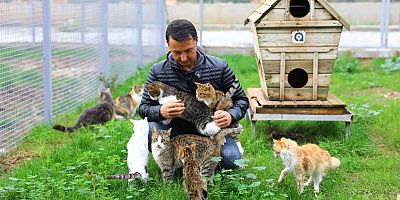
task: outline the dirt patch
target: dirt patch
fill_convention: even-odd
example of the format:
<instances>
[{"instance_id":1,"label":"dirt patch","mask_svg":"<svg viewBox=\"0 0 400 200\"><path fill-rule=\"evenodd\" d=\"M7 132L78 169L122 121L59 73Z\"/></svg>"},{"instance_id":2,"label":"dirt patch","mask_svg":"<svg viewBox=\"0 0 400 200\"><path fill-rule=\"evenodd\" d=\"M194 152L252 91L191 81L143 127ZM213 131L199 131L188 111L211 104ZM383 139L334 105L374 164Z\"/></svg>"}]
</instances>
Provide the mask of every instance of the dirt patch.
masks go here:
<instances>
[{"instance_id":1,"label":"dirt patch","mask_svg":"<svg viewBox=\"0 0 400 200\"><path fill-rule=\"evenodd\" d=\"M389 99L400 99L400 92L389 89L381 88L370 88L372 89L368 89L355 91L352 93L358 95L371 94L375 94L376 96L383 97Z\"/></svg>"},{"instance_id":2,"label":"dirt patch","mask_svg":"<svg viewBox=\"0 0 400 200\"><path fill-rule=\"evenodd\" d=\"M28 160L30 160L31 156L31 153L29 152L18 152L18 154L11 154L0 158L0 172L4 172L5 173L9 171L15 167L15 166Z\"/></svg>"}]
</instances>

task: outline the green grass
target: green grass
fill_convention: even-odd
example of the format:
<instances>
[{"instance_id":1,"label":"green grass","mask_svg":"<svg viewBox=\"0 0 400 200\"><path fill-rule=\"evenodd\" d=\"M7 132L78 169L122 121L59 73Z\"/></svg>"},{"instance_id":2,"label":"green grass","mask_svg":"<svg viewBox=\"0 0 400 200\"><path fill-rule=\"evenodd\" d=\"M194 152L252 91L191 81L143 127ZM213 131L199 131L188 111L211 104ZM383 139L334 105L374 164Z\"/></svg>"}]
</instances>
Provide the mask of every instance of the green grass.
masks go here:
<instances>
[{"instance_id":1,"label":"green grass","mask_svg":"<svg viewBox=\"0 0 400 200\"><path fill-rule=\"evenodd\" d=\"M400 159L399 150L400 138L399 134L400 104L398 99L385 98L378 92L387 90L400 91L399 73L387 74L377 73L371 69L363 69L352 66L352 73L334 72L330 91L348 104L355 116L351 128L351 136L348 142L344 142L344 123L330 122L276 121L271 122L263 121L257 122L257 132L252 135L250 125L242 120L245 130L240 136L245 152L244 160L241 164L246 166L244 170L222 171L216 174L213 184L208 187L210 199L314 199L312 187L307 187L302 195L298 194L294 177L290 175L281 185L276 181L283 166L281 160L273 158L270 136L271 130L277 130L282 133L291 133L304 134L306 139L316 142L341 160L341 167L337 170L328 172L321 184L320 199L394 199L400 192ZM131 124L127 121L114 121L102 126L96 126L82 129L73 134L66 134L54 131L46 125L41 125L33 130L18 150L10 155L30 154L31 159L15 167L12 171L0 172L2 179L0 183L0 199L176 199L186 199L181 178L177 176L172 184L164 184L161 180L159 170L151 157L149 165L150 180L146 183L134 183L128 186L127 181L105 180L106 175L127 172L126 161L126 144L131 135ZM254 56L231 55L221 57L228 61L244 87L259 87L259 79ZM123 84L116 87L115 96L128 92L133 84L144 82L151 66L146 66L138 71L135 75ZM94 105L97 101L83 105L77 112L63 117L57 121L67 125L72 125L84 108Z\"/></svg>"}]
</instances>

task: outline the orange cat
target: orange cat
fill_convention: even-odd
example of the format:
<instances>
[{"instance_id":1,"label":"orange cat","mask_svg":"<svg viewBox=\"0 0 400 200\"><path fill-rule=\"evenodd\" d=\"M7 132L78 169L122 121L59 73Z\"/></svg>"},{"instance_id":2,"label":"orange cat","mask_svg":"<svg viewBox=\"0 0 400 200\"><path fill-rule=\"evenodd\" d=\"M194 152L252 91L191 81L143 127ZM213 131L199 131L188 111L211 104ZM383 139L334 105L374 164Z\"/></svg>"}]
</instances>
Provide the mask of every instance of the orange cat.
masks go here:
<instances>
[{"instance_id":1,"label":"orange cat","mask_svg":"<svg viewBox=\"0 0 400 200\"><path fill-rule=\"evenodd\" d=\"M341 164L338 158L332 157L327 151L322 149L314 144L307 144L300 146L294 141L283 137L279 140L273 140L273 148L275 157L280 156L285 166L280 175L278 182L282 182L289 172L293 172L296 177L298 189L300 190L300 194L304 191L304 186L308 186L312 181L314 184L314 191L316 198L319 192L319 185L324 175L325 170L329 169L333 169L337 168ZM308 181L304 184L305 173L307 173L310 177Z\"/></svg>"}]
</instances>

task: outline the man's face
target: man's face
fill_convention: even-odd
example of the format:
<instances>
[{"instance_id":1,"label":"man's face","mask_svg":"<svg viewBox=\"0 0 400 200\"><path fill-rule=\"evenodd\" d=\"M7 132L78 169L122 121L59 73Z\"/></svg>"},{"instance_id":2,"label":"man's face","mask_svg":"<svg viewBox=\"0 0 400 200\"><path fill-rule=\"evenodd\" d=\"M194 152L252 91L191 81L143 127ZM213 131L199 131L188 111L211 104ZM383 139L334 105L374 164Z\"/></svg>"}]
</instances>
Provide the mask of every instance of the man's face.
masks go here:
<instances>
[{"instance_id":1,"label":"man's face","mask_svg":"<svg viewBox=\"0 0 400 200\"><path fill-rule=\"evenodd\" d=\"M191 39L183 41L177 41L170 37L169 39L168 46L171 52L171 54L174 60L178 63L183 66L183 70L190 70L194 68L197 62L197 39Z\"/></svg>"}]
</instances>

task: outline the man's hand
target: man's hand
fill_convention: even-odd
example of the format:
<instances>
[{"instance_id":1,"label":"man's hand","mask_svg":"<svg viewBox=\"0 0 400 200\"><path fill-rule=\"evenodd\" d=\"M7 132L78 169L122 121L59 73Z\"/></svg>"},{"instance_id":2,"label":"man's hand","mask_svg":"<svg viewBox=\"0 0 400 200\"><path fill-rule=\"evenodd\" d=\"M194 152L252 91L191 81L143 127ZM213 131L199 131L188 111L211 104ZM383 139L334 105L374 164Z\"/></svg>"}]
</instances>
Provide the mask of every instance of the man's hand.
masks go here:
<instances>
[{"instance_id":1,"label":"man's hand","mask_svg":"<svg viewBox=\"0 0 400 200\"><path fill-rule=\"evenodd\" d=\"M212 117L212 118L217 125L217 126L221 128L225 128L229 126L232 120L232 116L226 111L221 110L217 110Z\"/></svg>"},{"instance_id":2,"label":"man's hand","mask_svg":"<svg viewBox=\"0 0 400 200\"><path fill-rule=\"evenodd\" d=\"M161 106L160 111L161 116L167 119L170 119L178 117L184 112L185 108L184 103L180 100L174 100L166 103Z\"/></svg>"}]
</instances>

